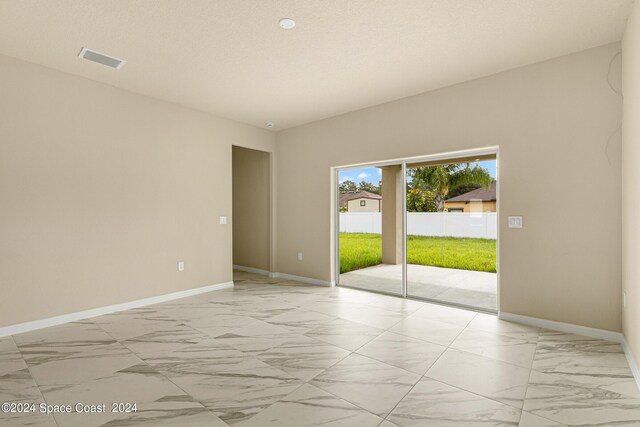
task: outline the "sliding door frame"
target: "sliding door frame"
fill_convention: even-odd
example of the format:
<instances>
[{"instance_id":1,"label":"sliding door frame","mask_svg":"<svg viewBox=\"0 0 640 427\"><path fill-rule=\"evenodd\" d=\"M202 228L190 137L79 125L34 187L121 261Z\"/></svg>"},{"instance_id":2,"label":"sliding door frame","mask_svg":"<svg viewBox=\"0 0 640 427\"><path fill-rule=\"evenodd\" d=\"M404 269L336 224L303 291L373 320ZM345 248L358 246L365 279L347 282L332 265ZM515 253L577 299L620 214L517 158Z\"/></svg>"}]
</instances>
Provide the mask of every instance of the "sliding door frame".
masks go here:
<instances>
[{"instance_id":1,"label":"sliding door frame","mask_svg":"<svg viewBox=\"0 0 640 427\"><path fill-rule=\"evenodd\" d=\"M458 159L464 159L492 155L496 160L496 193L500 195L500 177L499 146L493 146L481 148L398 159L376 162L371 162L332 167L335 185L331 192L335 194L334 225L334 251L335 257L333 261L335 276L335 284L339 286L410 299L425 301L495 314L499 313L500 305L500 222L500 201L501 197L497 196L496 207L497 226L496 253L497 281L496 310L485 310L481 308L432 299L409 295L407 284L407 211L406 204L407 164L426 162L449 161L453 163ZM339 173L343 171L368 167L382 167L385 166L401 166L402 174L402 289L400 294L396 293L362 289L340 284L340 210Z\"/></svg>"}]
</instances>

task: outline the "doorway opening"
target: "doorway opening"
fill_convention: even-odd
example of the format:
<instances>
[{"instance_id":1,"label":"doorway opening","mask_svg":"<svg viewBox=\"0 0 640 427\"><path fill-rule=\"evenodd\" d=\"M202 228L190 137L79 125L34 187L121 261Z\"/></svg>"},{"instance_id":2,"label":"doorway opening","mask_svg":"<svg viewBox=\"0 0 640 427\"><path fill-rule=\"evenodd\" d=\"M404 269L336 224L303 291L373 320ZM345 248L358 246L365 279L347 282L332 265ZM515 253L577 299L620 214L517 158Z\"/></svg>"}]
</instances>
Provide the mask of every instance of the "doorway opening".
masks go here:
<instances>
[{"instance_id":1,"label":"doorway opening","mask_svg":"<svg viewBox=\"0 0 640 427\"><path fill-rule=\"evenodd\" d=\"M462 155L436 156L386 163L336 169L338 204L336 245L336 284L370 291L432 301L490 312L498 312L498 169L497 148Z\"/></svg>"},{"instance_id":2,"label":"doorway opening","mask_svg":"<svg viewBox=\"0 0 640 427\"><path fill-rule=\"evenodd\" d=\"M272 236L271 193L271 153L236 146L232 146L232 202L233 264L234 270L267 275L272 271Z\"/></svg>"}]
</instances>

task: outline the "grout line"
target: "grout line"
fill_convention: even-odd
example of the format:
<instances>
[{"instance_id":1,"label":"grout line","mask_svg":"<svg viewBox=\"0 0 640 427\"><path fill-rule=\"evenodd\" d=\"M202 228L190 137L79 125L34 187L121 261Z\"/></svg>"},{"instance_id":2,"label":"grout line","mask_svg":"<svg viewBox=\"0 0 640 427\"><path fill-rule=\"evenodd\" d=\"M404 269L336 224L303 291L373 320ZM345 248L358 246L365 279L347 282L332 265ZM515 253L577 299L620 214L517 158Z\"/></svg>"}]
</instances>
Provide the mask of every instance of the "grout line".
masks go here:
<instances>
[{"instance_id":1,"label":"grout line","mask_svg":"<svg viewBox=\"0 0 640 427\"><path fill-rule=\"evenodd\" d=\"M22 351L15 340L13 335L10 336L13 342L24 362L27 367L27 369L32 380L41 396L44 403L48 405L47 401L39 385L36 381L32 373L30 365L24 357ZM55 424L59 427L58 421L55 417L54 414L50 414L51 419L53 419ZM42 415L41 413L38 414Z\"/></svg>"},{"instance_id":2,"label":"grout line","mask_svg":"<svg viewBox=\"0 0 640 427\"><path fill-rule=\"evenodd\" d=\"M144 359L130 348L123 343L118 339L113 336L107 331L98 324L93 323L97 326L113 339L120 344L125 348L132 354L142 361L146 365L154 372L158 375L164 378L192 399L203 407L207 411L220 420L221 422L226 422L219 417L209 408L202 402L194 397L191 393L189 393L180 386L174 382L169 377L152 366ZM177 321L174 318L173 321Z\"/></svg>"},{"instance_id":3,"label":"grout line","mask_svg":"<svg viewBox=\"0 0 640 427\"><path fill-rule=\"evenodd\" d=\"M420 378L398 402L384 418L386 420L393 412L397 407L407 396L416 386L418 384L425 378L427 372L433 368L440 359L450 348L450 344L454 342L457 338L466 328L466 325L446 347L445 349L437 358ZM458 387L453 386L457 389ZM430 379L432 378L427 377Z\"/></svg>"}]
</instances>

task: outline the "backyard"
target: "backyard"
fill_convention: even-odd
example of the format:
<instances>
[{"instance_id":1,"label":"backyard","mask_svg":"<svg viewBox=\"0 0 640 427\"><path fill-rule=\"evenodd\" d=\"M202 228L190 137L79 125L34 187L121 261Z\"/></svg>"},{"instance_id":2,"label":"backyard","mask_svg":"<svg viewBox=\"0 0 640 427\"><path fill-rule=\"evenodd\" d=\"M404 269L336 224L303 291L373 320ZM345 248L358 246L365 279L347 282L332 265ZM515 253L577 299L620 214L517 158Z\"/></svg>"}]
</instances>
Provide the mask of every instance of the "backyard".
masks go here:
<instances>
[{"instance_id":1,"label":"backyard","mask_svg":"<svg viewBox=\"0 0 640 427\"><path fill-rule=\"evenodd\" d=\"M407 263L409 264L488 272L496 273L496 239L420 236L407 235ZM382 260L382 246L380 234L357 233L340 233L340 272L344 273L381 264Z\"/></svg>"}]
</instances>

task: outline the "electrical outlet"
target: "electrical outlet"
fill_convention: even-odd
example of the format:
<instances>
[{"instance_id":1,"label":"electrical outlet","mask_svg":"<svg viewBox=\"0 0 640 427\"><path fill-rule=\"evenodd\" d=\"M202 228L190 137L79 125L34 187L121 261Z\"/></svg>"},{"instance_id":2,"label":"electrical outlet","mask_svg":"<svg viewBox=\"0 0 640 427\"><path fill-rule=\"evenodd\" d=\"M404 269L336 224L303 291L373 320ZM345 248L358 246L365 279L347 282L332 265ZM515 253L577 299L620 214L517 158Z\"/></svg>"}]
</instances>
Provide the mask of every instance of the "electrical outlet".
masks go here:
<instances>
[{"instance_id":1,"label":"electrical outlet","mask_svg":"<svg viewBox=\"0 0 640 427\"><path fill-rule=\"evenodd\" d=\"M298 252L297 256L297 260L300 261L304 260L303 259L303 255L302 252Z\"/></svg>"},{"instance_id":2,"label":"electrical outlet","mask_svg":"<svg viewBox=\"0 0 640 427\"><path fill-rule=\"evenodd\" d=\"M219 224L222 225L226 225L227 223L227 217L225 216L220 216L219 219Z\"/></svg>"},{"instance_id":3,"label":"electrical outlet","mask_svg":"<svg viewBox=\"0 0 640 427\"><path fill-rule=\"evenodd\" d=\"M511 228L522 228L523 226L523 220L522 216L509 216L508 219L508 227Z\"/></svg>"},{"instance_id":4,"label":"electrical outlet","mask_svg":"<svg viewBox=\"0 0 640 427\"><path fill-rule=\"evenodd\" d=\"M177 264L177 268L179 272L183 272L185 268L185 262L183 261L179 261Z\"/></svg>"}]
</instances>

